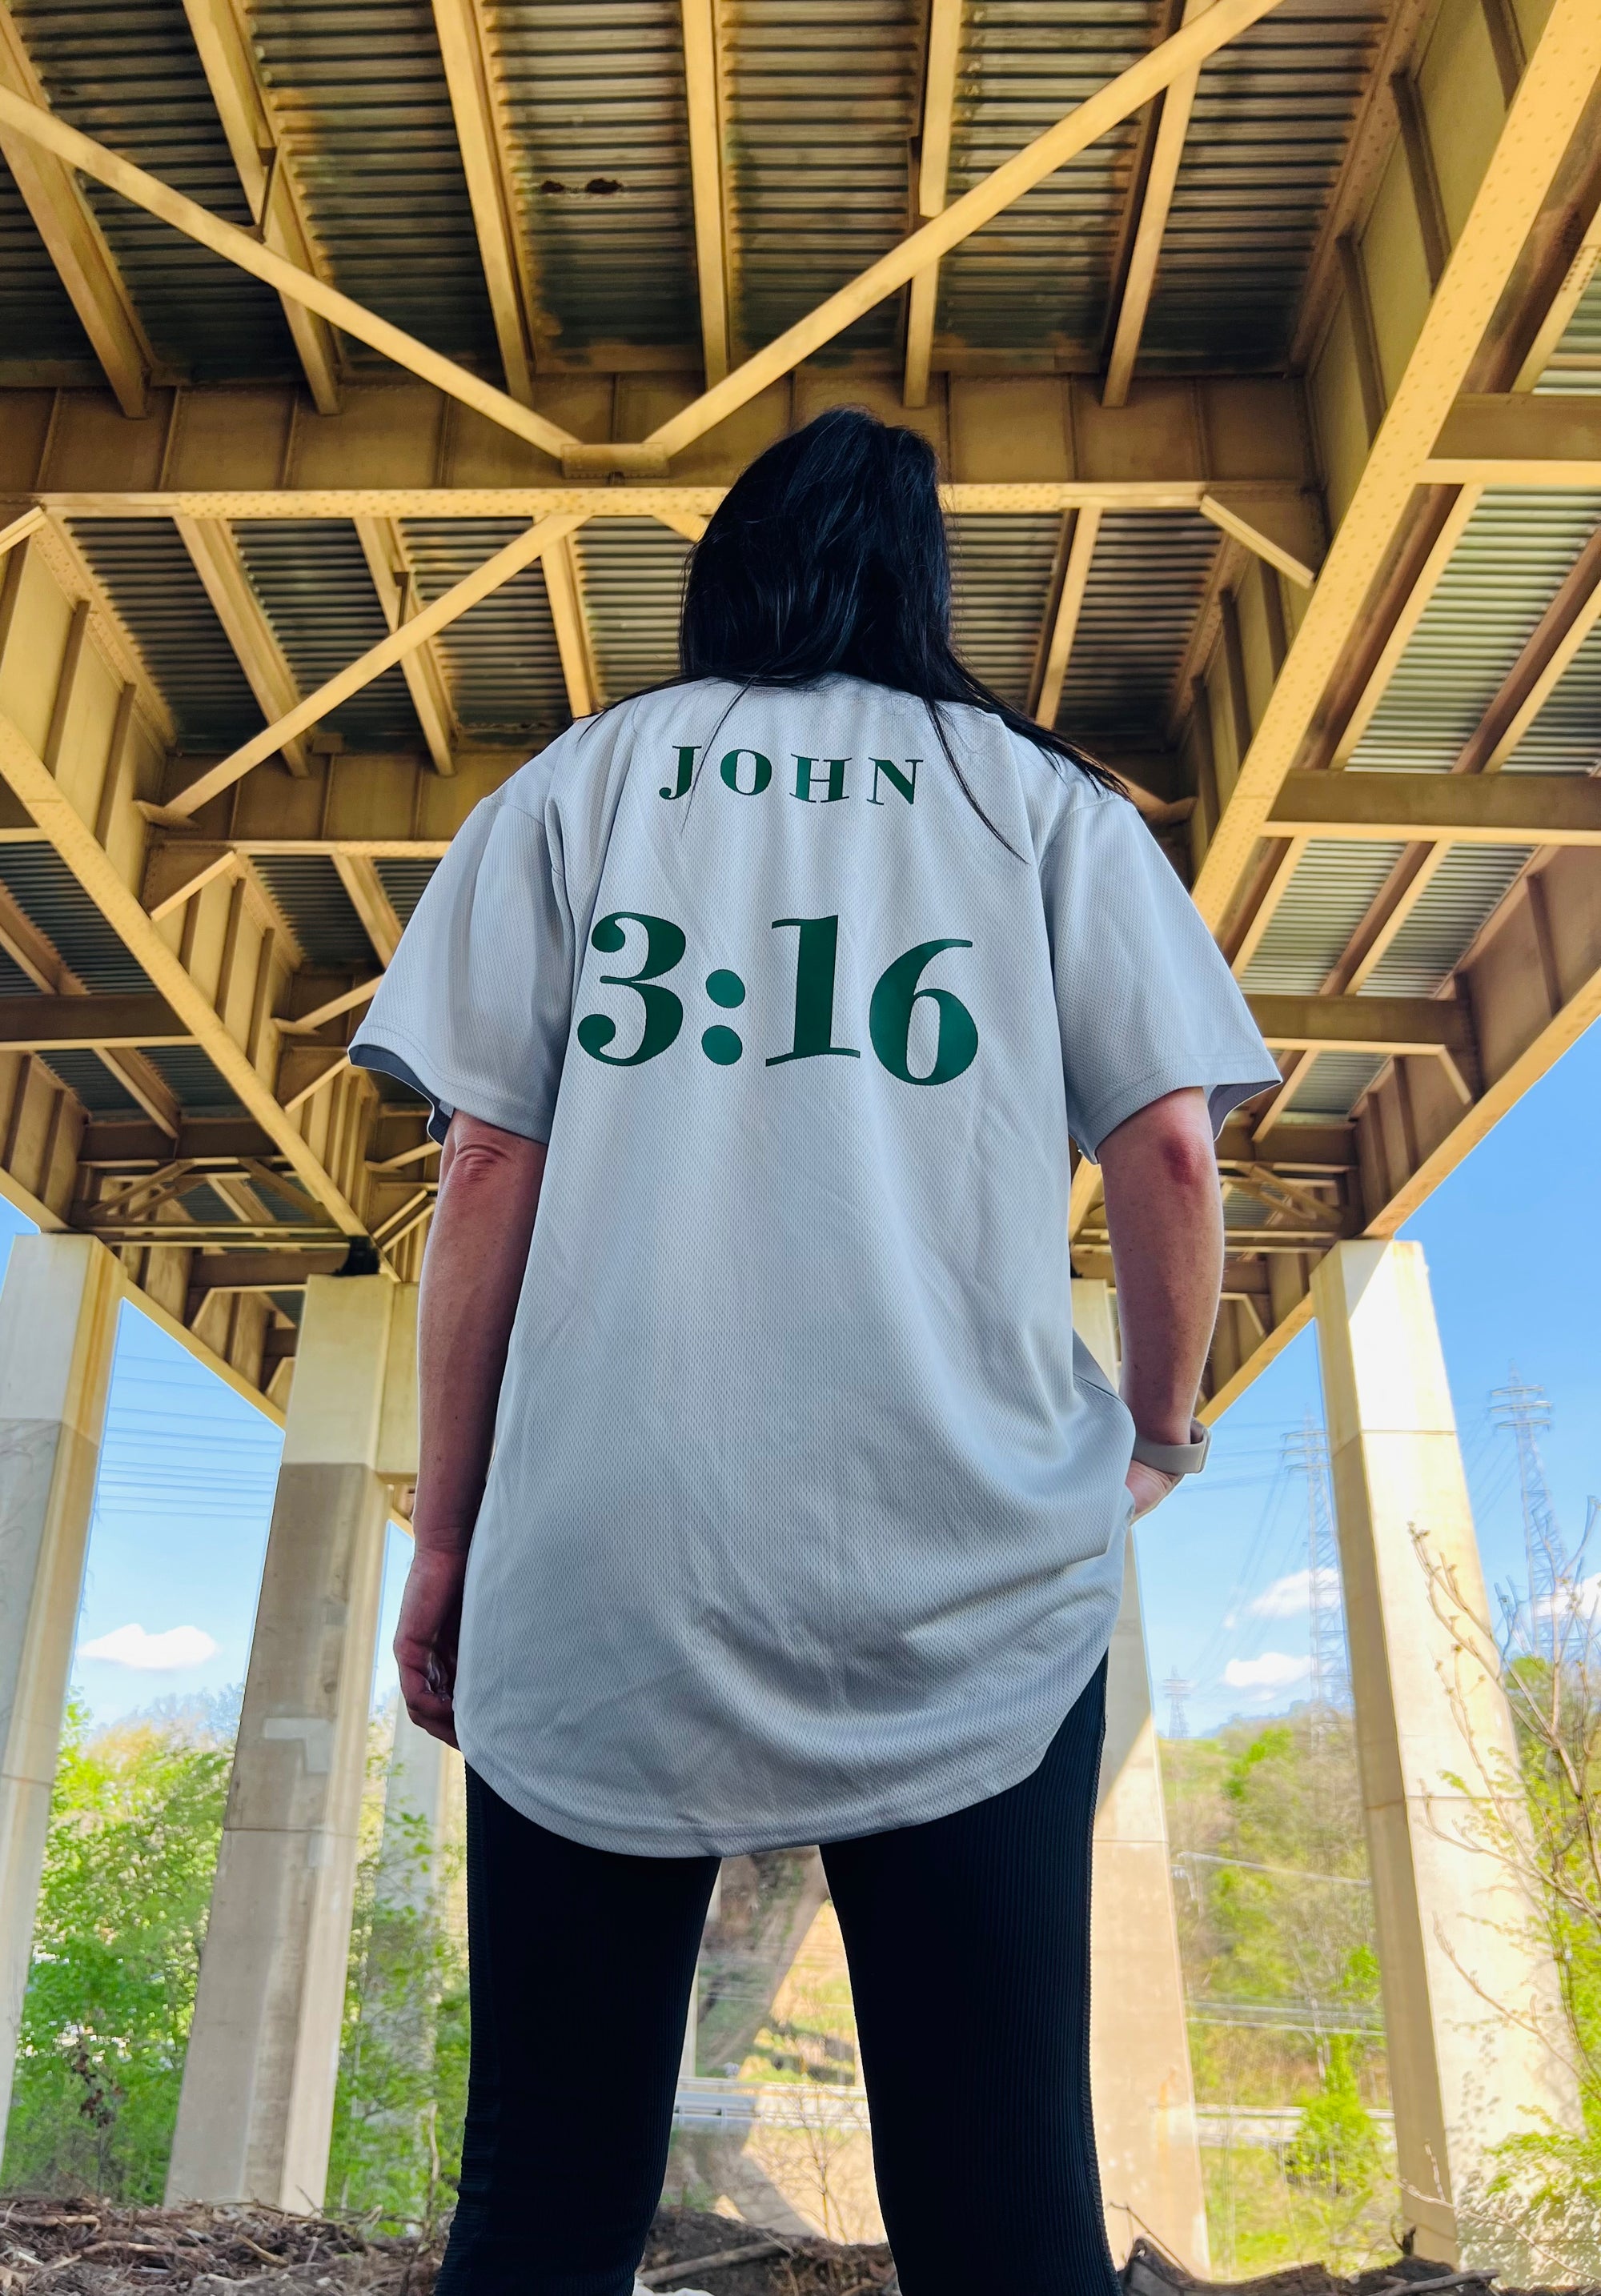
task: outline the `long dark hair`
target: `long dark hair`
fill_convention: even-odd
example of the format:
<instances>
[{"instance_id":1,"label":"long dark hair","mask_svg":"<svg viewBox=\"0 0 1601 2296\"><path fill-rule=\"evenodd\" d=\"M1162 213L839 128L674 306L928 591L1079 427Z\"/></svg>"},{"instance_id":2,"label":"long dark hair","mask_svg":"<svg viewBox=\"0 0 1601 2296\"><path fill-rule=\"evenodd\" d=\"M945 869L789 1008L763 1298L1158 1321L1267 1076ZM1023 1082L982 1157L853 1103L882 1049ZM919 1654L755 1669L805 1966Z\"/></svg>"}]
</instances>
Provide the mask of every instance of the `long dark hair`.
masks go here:
<instances>
[{"instance_id":1,"label":"long dark hair","mask_svg":"<svg viewBox=\"0 0 1601 2296\"><path fill-rule=\"evenodd\" d=\"M884 424L863 409L832 409L763 451L740 475L718 507L688 563L680 629L681 675L751 685L802 686L840 671L919 697L928 704L940 742L962 787L981 815L950 742L939 705L966 704L989 712L1053 758L1125 795L1114 775L1073 743L1010 707L971 673L952 649L952 574L933 449L917 432Z\"/></svg>"}]
</instances>

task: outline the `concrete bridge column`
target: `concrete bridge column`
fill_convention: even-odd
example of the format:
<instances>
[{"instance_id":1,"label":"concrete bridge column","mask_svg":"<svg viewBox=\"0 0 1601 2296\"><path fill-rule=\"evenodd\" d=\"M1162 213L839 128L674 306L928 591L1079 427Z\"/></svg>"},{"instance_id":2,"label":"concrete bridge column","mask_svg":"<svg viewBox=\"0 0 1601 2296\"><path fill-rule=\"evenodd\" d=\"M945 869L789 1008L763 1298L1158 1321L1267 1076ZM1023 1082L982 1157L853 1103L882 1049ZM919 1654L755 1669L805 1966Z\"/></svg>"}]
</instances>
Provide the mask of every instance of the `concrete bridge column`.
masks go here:
<instances>
[{"instance_id":1,"label":"concrete bridge column","mask_svg":"<svg viewBox=\"0 0 1601 2296\"><path fill-rule=\"evenodd\" d=\"M66 1693L74 1644L122 1288L120 1267L107 1248L86 1235L37 1235L14 1242L0 1300L0 2139L4 2132Z\"/></svg>"},{"instance_id":2,"label":"concrete bridge column","mask_svg":"<svg viewBox=\"0 0 1601 2296\"><path fill-rule=\"evenodd\" d=\"M401 1704L397 1708L394 1739L386 1782L383 1825L379 1858L378 1895L382 1902L421 1912L435 1906L442 1880L459 1881L443 1871L453 1852L459 1857L465 1838L465 1772L461 1753L418 1728ZM446 1916L455 1923L456 1911L447 1906ZM452 1886L452 1899L461 1895L460 1888Z\"/></svg>"},{"instance_id":3,"label":"concrete bridge column","mask_svg":"<svg viewBox=\"0 0 1601 2296\"><path fill-rule=\"evenodd\" d=\"M1549 2114L1560 2126L1578 2125L1572 2076L1543 2038L1561 2030L1556 1971L1530 1923L1531 1907L1503 1864L1470 1848L1472 1793L1498 1770L1515 1774L1514 1733L1488 1632L1489 1609L1424 1255L1416 1243L1359 1240L1338 1244L1319 1265L1313 1287L1341 1555L1360 1776L1373 1885L1403 2207L1416 2228L1416 2254L1455 2265L1470 2227L1457 2220L1464 2190L1492 2145Z\"/></svg>"},{"instance_id":4,"label":"concrete bridge column","mask_svg":"<svg viewBox=\"0 0 1601 2296\"><path fill-rule=\"evenodd\" d=\"M308 1288L168 2184L168 2202L249 2200L301 2212L322 2205L337 2072L390 1479L415 1473L415 1292L379 1277L312 1277Z\"/></svg>"},{"instance_id":5,"label":"concrete bridge column","mask_svg":"<svg viewBox=\"0 0 1601 2296\"><path fill-rule=\"evenodd\" d=\"M1211 2266L1168 1839L1133 1539L1129 1539L1123 1598L1110 1651L1106 1734L1095 1833L1091 1944L1092 1966L1091 2072L1096 2128L1109 2240L1120 2262L1141 2230L1149 2230L1174 2255L1202 2276ZM1109 1286L1103 1282L1074 1280L1071 1297L1075 1329L1115 1385L1118 1357Z\"/></svg>"}]
</instances>

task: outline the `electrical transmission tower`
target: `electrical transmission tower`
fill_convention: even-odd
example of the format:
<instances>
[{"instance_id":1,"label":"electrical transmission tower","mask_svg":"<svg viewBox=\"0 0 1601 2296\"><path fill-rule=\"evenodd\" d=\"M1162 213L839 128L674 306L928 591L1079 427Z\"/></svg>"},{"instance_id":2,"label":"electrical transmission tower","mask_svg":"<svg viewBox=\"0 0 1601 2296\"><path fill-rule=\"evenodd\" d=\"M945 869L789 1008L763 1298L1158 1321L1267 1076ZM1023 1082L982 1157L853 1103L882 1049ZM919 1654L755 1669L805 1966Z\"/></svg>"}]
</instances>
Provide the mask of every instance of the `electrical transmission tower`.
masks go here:
<instances>
[{"instance_id":1,"label":"electrical transmission tower","mask_svg":"<svg viewBox=\"0 0 1601 2296\"><path fill-rule=\"evenodd\" d=\"M1340 1566L1333 1507L1326 1434L1308 1413L1300 1431L1285 1439L1285 1462L1305 1476L1307 1490L1308 1587L1313 1728L1330 1709L1344 1708L1350 1702L1349 1666L1343 1621Z\"/></svg>"},{"instance_id":2,"label":"electrical transmission tower","mask_svg":"<svg viewBox=\"0 0 1601 2296\"><path fill-rule=\"evenodd\" d=\"M1185 1701L1195 1686L1193 1683L1178 1677L1175 1671L1162 1685L1162 1692L1169 1700L1168 1726L1166 1734L1170 1741L1187 1739L1189 1734Z\"/></svg>"},{"instance_id":3,"label":"electrical transmission tower","mask_svg":"<svg viewBox=\"0 0 1601 2296\"><path fill-rule=\"evenodd\" d=\"M1507 1383L1490 1393L1491 1421L1513 1434L1517 1454L1528 1580L1528 1602L1531 1640L1538 1653L1549 1660L1555 1655L1557 1600L1565 1577L1561 1537L1538 1442L1539 1432L1550 1429L1554 1414L1544 1390L1523 1381L1512 1365Z\"/></svg>"}]
</instances>

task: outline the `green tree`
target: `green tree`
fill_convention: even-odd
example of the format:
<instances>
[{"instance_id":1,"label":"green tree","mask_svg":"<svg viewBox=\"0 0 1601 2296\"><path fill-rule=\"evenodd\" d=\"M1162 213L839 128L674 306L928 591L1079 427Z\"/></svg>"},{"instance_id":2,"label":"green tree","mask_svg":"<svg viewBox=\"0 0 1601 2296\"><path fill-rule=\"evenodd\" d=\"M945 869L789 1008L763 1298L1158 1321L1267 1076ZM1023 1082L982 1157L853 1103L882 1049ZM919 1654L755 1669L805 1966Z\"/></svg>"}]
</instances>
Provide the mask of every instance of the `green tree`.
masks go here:
<instances>
[{"instance_id":1,"label":"green tree","mask_svg":"<svg viewBox=\"0 0 1601 2296\"><path fill-rule=\"evenodd\" d=\"M1163 1745L1163 1771L1178 1889L1179 1931L1199 2102L1225 2109L1299 2108L1292 2135L1279 2148L1245 2138L1210 2150L1206 2160L1215 2263L1227 2270L1254 2271L1322 2258L1334 2268L1361 2267L1387 2239L1393 2177L1368 2106L1384 2098L1383 2043L1376 2030L1379 1986L1351 1718L1337 1710L1303 1709L1261 1724L1231 1724L1214 1739Z\"/></svg>"},{"instance_id":2,"label":"green tree","mask_svg":"<svg viewBox=\"0 0 1601 2296\"><path fill-rule=\"evenodd\" d=\"M91 1735L86 1709L70 1702L53 1794L4 2160L5 2183L12 2188L88 2190L133 2202L160 2200L222 1822L231 1750L214 1730L193 1734L178 1717L136 1719Z\"/></svg>"},{"instance_id":3,"label":"green tree","mask_svg":"<svg viewBox=\"0 0 1601 2296\"><path fill-rule=\"evenodd\" d=\"M1556 1591L1548 1604L1536 1605L1503 1588L1498 1628L1439 1554L1427 1529L1412 1528L1433 1609L1453 1643L1452 1700L1466 1752L1464 1773L1448 1779L1463 1797L1461 1816L1443 1822L1447 1834L1478 1853L1515 1910L1497 1916L1514 1943L1549 1954L1558 1982L1556 2011L1487 1998L1486 2012L1519 2021L1570 2068L1579 2098L1578 2125L1564 2128L1541 2119L1500 2145L1488 2175L1475 2176L1457 2195L1457 2211L1474 2259L1525 2280L1595 2276L1601 2267L1601 1614L1588 1545L1601 1513L1594 1501L1585 1536L1571 1552L1554 1540L1548 1554ZM1498 1683L1510 1706L1515 1741L1515 1761L1478 1725L1483 1679Z\"/></svg>"}]
</instances>

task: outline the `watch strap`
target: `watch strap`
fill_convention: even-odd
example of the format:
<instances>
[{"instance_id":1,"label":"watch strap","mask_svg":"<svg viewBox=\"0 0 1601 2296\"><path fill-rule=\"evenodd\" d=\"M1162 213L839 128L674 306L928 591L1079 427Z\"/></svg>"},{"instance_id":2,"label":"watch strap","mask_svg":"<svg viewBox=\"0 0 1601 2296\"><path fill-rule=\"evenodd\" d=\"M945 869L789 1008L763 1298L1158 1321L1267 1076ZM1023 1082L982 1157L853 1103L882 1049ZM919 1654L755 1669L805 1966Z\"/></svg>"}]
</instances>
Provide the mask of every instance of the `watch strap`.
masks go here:
<instances>
[{"instance_id":1,"label":"watch strap","mask_svg":"<svg viewBox=\"0 0 1601 2296\"><path fill-rule=\"evenodd\" d=\"M1191 1442L1184 1445L1162 1445L1136 1435L1132 1449L1132 1460L1163 1474L1177 1476L1197 1473L1204 1467L1210 1448L1211 1431L1193 1418L1191 1424Z\"/></svg>"}]
</instances>

